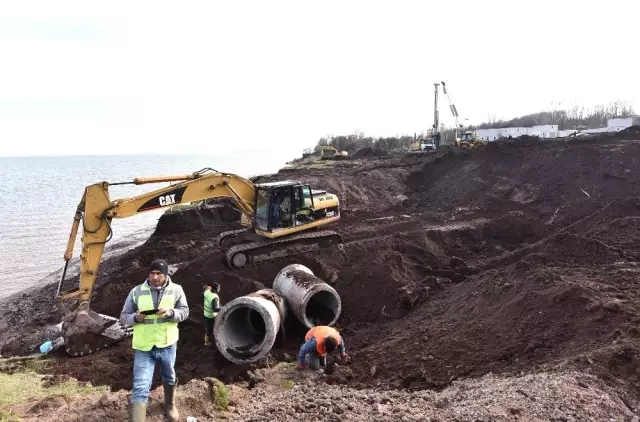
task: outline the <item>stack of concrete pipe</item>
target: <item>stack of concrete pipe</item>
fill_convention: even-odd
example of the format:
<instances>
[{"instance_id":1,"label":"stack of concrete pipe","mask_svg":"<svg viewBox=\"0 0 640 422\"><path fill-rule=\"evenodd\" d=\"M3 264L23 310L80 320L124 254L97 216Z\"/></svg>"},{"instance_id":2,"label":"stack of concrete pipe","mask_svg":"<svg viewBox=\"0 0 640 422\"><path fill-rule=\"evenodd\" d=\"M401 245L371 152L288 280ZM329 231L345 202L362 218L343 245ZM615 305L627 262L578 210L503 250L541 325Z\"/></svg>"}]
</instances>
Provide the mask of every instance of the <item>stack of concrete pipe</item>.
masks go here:
<instances>
[{"instance_id":1,"label":"stack of concrete pipe","mask_svg":"<svg viewBox=\"0 0 640 422\"><path fill-rule=\"evenodd\" d=\"M334 325L341 313L341 299L337 292L325 282L315 276L311 270L301 264L292 264L282 269L275 278L272 289L266 289L232 300L222 308L215 319L214 336L218 350L231 362L239 364L255 362L264 357L269 353L282 326L288 310L292 312L300 322L308 328L318 325Z\"/></svg>"}]
</instances>

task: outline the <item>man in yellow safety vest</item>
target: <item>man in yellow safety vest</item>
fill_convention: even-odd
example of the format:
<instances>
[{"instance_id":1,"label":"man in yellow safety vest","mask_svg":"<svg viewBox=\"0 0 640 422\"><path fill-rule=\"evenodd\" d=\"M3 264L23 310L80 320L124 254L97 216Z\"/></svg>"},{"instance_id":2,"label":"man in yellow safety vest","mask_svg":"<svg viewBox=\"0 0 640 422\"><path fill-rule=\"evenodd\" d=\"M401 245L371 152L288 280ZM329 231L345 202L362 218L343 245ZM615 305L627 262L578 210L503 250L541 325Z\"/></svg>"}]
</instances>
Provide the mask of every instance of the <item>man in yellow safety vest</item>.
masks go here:
<instances>
[{"instance_id":1,"label":"man in yellow safety vest","mask_svg":"<svg viewBox=\"0 0 640 422\"><path fill-rule=\"evenodd\" d=\"M151 263L147 280L131 290L124 305L120 319L123 325L133 326L133 335L132 346L134 350L133 381L129 418L129 422L144 422L146 418L146 407L156 362L160 364L161 374L163 382L165 409L168 419L173 422L178 420L179 414L175 404L175 392L178 385L174 367L176 358L177 343L179 336L178 323L185 320L190 314L185 294L181 286L173 282L168 274L168 263L160 258Z\"/></svg>"},{"instance_id":2,"label":"man in yellow safety vest","mask_svg":"<svg viewBox=\"0 0 640 422\"><path fill-rule=\"evenodd\" d=\"M219 297L220 287L219 283L214 282L210 284L205 284L203 288L204 292L204 304L203 308L205 327L204 345L207 346L212 345L214 323L218 312L220 311L220 301Z\"/></svg>"}]
</instances>

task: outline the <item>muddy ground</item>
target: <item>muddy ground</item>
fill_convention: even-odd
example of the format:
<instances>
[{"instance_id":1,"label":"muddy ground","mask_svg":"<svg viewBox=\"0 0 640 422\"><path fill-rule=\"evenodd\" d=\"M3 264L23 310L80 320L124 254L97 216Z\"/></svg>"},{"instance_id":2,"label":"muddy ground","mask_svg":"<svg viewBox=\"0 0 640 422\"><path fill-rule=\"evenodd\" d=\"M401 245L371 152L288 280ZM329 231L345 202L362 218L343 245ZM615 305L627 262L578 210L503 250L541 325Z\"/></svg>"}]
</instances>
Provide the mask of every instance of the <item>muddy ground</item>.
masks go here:
<instances>
[{"instance_id":1,"label":"muddy ground","mask_svg":"<svg viewBox=\"0 0 640 422\"><path fill-rule=\"evenodd\" d=\"M211 378L195 379L180 388L176 403L181 412L182 420L195 415L198 421L252 421L256 422L314 420L331 421L461 421L578 421L633 421L638 419L620 399L614 390L595 377L576 372L540 373L509 377L491 374L469 380L455 381L443 391L423 390L384 390L373 388L358 389L344 385L326 384L323 376L312 373L298 373L290 366L258 370L254 374L265 380L252 388L246 383L237 383L227 388L227 408L223 411L213 403L219 391ZM16 414L22 415L25 422L86 421L89 414L94 421L117 422L126 420L129 393L122 390L116 393L99 393L80 399L63 396L54 396L21 404L10 409ZM152 422L164 422L161 388L151 393L147 421Z\"/></svg>"},{"instance_id":2,"label":"muddy ground","mask_svg":"<svg viewBox=\"0 0 640 422\"><path fill-rule=\"evenodd\" d=\"M338 324L353 360L349 366L321 379L330 401L348 394L342 405L358 406L372 394L395 394L407 420L416 420L410 406L415 395L451 395L459 385L468 385L463 407L452 407L461 420L469 420L466 412L483 407L488 397L473 394L474 389L493 391L495 412L505 412L504 420L589 420L596 419L631 420L638 411L640 332L640 299L637 288L640 269L640 133L634 128L611 136L560 141L506 140L469 153L453 149L442 153L325 161L320 165L286 169L257 181L297 179L339 195L343 218L333 228L345 237L342 245L235 272L227 269L215 240L216 234L239 226L231 212L218 209L194 211L164 216L147 244L104 263L92 304L96 311L118 316L128 290L145 279L148 262L161 256L180 268L172 278L183 286L191 306L191 317L181 325L177 370L181 383L196 383L212 375L228 383L255 383L254 368L233 365L202 347L201 282L212 280L222 283L222 303L269 285L282 266L301 262L341 294L343 309ZM52 309L50 286L35 294L18 296L6 304L0 324L2 356L28 353L42 338L42 327L57 321ZM129 340L96 354L78 359L56 354L57 363L45 371L123 390L129 389L132 358ZM562 390L555 408L532 410L525 405L508 410L518 387L509 386L528 377L545 396L553 384ZM291 359L302 342L304 331L292 317L287 321L286 338L278 339L270 357L256 367ZM290 399L304 409L307 402L297 402L298 380L294 388L259 397L260 386L245 391L248 400L271 400L271 407ZM260 420L258 407L237 405L237 420ZM432 420L452 420L452 410L434 405ZM503 420L499 414L477 413L478 420ZM318 394L302 391L308 402L315 402ZM573 412L558 416L555 412L563 406ZM304 417L294 405L291 418ZM275 410L278 421L287 418Z\"/></svg>"}]
</instances>

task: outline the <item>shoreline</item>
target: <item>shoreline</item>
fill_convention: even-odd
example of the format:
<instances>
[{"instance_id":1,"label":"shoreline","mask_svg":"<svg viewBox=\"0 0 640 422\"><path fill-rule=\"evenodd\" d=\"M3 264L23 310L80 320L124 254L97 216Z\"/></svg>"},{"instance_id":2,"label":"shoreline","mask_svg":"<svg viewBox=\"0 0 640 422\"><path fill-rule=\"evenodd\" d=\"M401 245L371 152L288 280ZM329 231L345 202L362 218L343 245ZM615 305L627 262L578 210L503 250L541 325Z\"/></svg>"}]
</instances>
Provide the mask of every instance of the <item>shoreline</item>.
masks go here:
<instances>
[{"instance_id":1,"label":"shoreline","mask_svg":"<svg viewBox=\"0 0 640 422\"><path fill-rule=\"evenodd\" d=\"M0 253L8 269L4 274L8 282L0 293L0 300L52 281L52 277L64 264L63 257L76 208L86 186L102 181L116 182L129 181L137 177L189 173L206 167L221 168L228 172L245 175L256 173L263 174L278 170L287 161L274 153L218 154L201 154L145 156L125 156L116 162L110 162L108 157L97 155L52 165L52 157L38 157L38 164L19 160L6 168L7 184L16 194L21 193L2 206L3 219L0 223ZM135 232L147 229L153 230L162 212L153 210L125 219L114 219L114 239L106 245L139 236ZM121 185L110 189L111 200L130 198L161 187L163 183L155 186ZM33 166L41 166L43 171L32 177L30 171ZM79 256L79 238L74 249L74 255ZM59 180L53 184L49 183L53 180ZM42 203L51 204L43 207Z\"/></svg>"},{"instance_id":2,"label":"shoreline","mask_svg":"<svg viewBox=\"0 0 640 422\"><path fill-rule=\"evenodd\" d=\"M107 260L123 254L144 244L151 236L155 230L157 223L154 226L137 230L127 237L122 239L115 243L106 245L105 250L102 256L101 263ZM22 288L5 296L0 294L0 305L4 305L9 301L14 300L18 297L28 294L47 286L58 283L64 267L64 264L61 267L36 281L31 285ZM71 260L67 270L66 281L78 275L79 271L79 256L74 256ZM78 238L76 245L80 242ZM133 241L130 237L134 237Z\"/></svg>"}]
</instances>

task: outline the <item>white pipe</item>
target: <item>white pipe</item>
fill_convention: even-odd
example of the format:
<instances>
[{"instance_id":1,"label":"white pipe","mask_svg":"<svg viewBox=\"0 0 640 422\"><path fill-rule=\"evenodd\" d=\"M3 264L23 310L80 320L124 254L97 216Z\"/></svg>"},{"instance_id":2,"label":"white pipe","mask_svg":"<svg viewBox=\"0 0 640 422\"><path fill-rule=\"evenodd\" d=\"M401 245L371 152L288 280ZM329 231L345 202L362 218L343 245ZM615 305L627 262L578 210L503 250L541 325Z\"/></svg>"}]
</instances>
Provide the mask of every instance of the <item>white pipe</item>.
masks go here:
<instances>
[{"instance_id":1,"label":"white pipe","mask_svg":"<svg viewBox=\"0 0 640 422\"><path fill-rule=\"evenodd\" d=\"M254 293L237 298L229 302L220 310L215 319L214 330L214 336L217 348L225 358L234 363L241 364L255 362L264 357L269 353L275 341L278 332L284 322L284 318L286 314L286 301L271 289L264 289Z\"/></svg>"},{"instance_id":2,"label":"white pipe","mask_svg":"<svg viewBox=\"0 0 640 422\"><path fill-rule=\"evenodd\" d=\"M299 264L292 264L282 269L275 278L273 285L274 290L285 298L289 307L295 316L308 328L318 325L334 325L341 313L341 298L333 288L323 281L315 276L309 268Z\"/></svg>"}]
</instances>

